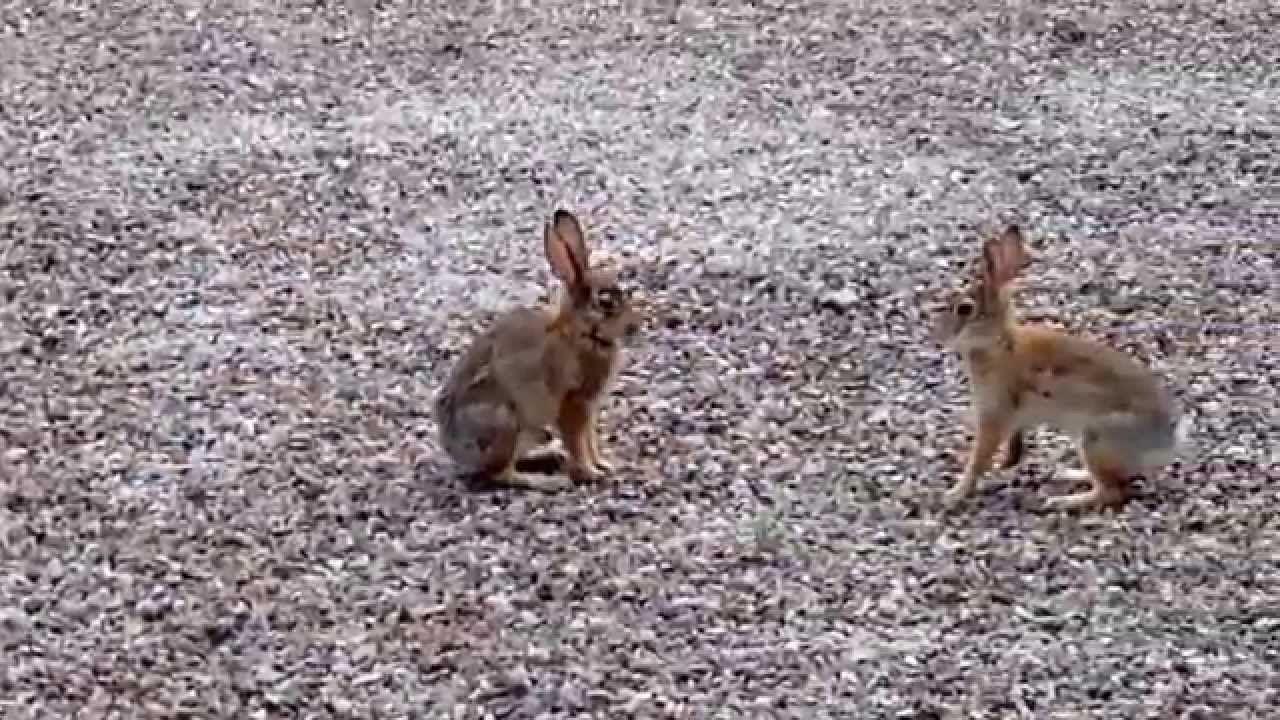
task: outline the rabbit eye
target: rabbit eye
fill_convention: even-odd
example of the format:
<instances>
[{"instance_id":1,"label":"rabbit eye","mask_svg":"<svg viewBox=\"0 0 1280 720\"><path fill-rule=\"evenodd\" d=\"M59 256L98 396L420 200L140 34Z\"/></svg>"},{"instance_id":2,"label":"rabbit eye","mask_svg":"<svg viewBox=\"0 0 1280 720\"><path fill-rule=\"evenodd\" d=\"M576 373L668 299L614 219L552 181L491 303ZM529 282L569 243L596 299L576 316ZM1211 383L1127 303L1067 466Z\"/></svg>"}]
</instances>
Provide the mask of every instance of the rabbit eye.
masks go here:
<instances>
[{"instance_id":1,"label":"rabbit eye","mask_svg":"<svg viewBox=\"0 0 1280 720\"><path fill-rule=\"evenodd\" d=\"M596 294L596 305L606 312L615 310L621 303L622 298L620 289L611 287L598 290Z\"/></svg>"},{"instance_id":2,"label":"rabbit eye","mask_svg":"<svg viewBox=\"0 0 1280 720\"><path fill-rule=\"evenodd\" d=\"M957 304L955 311L958 316L962 318L966 318L971 317L975 309L974 304L970 301L965 300Z\"/></svg>"}]
</instances>

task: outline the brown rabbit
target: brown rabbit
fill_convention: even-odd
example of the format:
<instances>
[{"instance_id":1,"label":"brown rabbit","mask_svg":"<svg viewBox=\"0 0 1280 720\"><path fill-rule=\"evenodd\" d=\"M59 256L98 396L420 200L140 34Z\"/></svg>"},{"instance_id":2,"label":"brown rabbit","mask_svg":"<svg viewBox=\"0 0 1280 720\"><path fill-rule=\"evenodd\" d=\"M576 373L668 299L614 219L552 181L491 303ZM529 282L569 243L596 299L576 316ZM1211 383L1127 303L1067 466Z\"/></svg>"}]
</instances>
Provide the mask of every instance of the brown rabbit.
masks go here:
<instances>
[{"instance_id":1,"label":"brown rabbit","mask_svg":"<svg viewBox=\"0 0 1280 720\"><path fill-rule=\"evenodd\" d=\"M934 327L934 337L962 355L971 384L977 435L963 476L945 493L951 503L972 494L1001 444L1008 444L1005 467L1015 464L1023 453L1022 430L1039 425L1053 426L1075 437L1084 470L1061 472L1066 479L1091 482L1091 490L1049 499L1049 509L1121 507L1132 495L1131 478L1160 471L1187 447L1190 424L1159 379L1130 356L1092 340L1071 336L1047 327L1018 325L1010 300L1010 284L1029 261L1020 229L1013 225L984 244L975 275L965 289L956 293Z\"/></svg>"},{"instance_id":2,"label":"brown rabbit","mask_svg":"<svg viewBox=\"0 0 1280 720\"><path fill-rule=\"evenodd\" d=\"M641 316L629 293L620 286L615 270L592 266L583 231L574 214L558 209L544 229L544 249L551 268L564 286L557 307L521 308L508 312L467 349L435 400L435 412L444 449L462 469L499 483L549 491L568 488L572 480L597 480L614 469L601 455L596 427L599 407L623 359L621 342L638 330ZM568 475L534 475L517 471L517 463L533 449L552 440L552 429L557 430L569 455Z\"/></svg>"}]
</instances>

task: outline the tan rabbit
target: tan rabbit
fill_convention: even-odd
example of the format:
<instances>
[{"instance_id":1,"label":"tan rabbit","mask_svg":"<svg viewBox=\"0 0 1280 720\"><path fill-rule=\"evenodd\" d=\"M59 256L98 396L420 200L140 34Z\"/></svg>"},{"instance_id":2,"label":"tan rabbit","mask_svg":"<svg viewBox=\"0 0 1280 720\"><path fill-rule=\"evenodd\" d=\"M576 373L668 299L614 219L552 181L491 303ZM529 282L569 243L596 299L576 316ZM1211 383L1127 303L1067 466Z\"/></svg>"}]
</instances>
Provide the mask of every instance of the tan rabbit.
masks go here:
<instances>
[{"instance_id":1,"label":"tan rabbit","mask_svg":"<svg viewBox=\"0 0 1280 720\"><path fill-rule=\"evenodd\" d=\"M1130 356L1092 340L1071 336L1047 327L1018 325L1012 306L1010 284L1029 261L1020 229L1013 225L985 243L974 276L965 289L955 293L934 327L934 337L962 355L971 385L977 436L962 477L945 493L951 503L972 494L1000 446L1007 443L1005 468L1017 463L1023 453L1022 430L1048 424L1075 437L1084 470L1060 473L1073 482L1090 481L1091 490L1049 499L1049 509L1119 507L1132 496L1131 478L1154 473L1171 463L1188 444L1190 419L1182 416L1170 394L1155 375Z\"/></svg>"},{"instance_id":2,"label":"tan rabbit","mask_svg":"<svg viewBox=\"0 0 1280 720\"><path fill-rule=\"evenodd\" d=\"M572 481L597 480L614 469L601 454L597 432L598 410L623 359L621 342L637 331L642 317L629 292L621 288L614 269L593 266L580 223L572 213L558 209L544 229L544 250L553 272L564 285L556 307L522 308L508 312L466 350L434 402L443 448L463 470L499 483L549 491L568 488ZM558 432L568 453L569 479L561 475L535 475L518 471L516 462L552 439L552 429Z\"/></svg>"}]
</instances>

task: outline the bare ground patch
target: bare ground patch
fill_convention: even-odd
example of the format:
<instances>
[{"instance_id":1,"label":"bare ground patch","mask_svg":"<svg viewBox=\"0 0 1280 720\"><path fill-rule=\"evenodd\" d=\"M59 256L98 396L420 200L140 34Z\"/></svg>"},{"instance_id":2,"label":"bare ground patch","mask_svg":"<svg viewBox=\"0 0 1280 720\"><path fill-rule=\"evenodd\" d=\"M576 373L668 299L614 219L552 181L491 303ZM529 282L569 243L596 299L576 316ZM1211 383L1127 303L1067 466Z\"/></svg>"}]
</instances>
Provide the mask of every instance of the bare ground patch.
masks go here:
<instances>
[{"instance_id":1,"label":"bare ground patch","mask_svg":"<svg viewBox=\"0 0 1280 720\"><path fill-rule=\"evenodd\" d=\"M1275 11L1262 2L1176 11L1159 2L1012 10L999 3L551 4L272 10L255 3L90 9L61 3L0 5L7 68L0 75L0 654L0 707L6 717L563 717L1258 718L1280 701L1280 588L1275 333L1280 134ZM1036 434L1024 468L987 482L979 499L949 511L936 498L959 471L968 437L959 367L924 337L925 302L966 262L981 231L1013 217L1027 225L1036 259L1020 299L1026 314L1109 339L1157 366L1195 414L1199 455L1145 485L1143 497L1118 515L1055 515L1040 510L1070 449L1054 432ZM495 311L546 293L537 228L560 202L580 212L600 246L633 261L658 310L606 410L608 446L622 468L613 483L553 497L466 489L438 454L428 404L450 361Z\"/></svg>"}]
</instances>

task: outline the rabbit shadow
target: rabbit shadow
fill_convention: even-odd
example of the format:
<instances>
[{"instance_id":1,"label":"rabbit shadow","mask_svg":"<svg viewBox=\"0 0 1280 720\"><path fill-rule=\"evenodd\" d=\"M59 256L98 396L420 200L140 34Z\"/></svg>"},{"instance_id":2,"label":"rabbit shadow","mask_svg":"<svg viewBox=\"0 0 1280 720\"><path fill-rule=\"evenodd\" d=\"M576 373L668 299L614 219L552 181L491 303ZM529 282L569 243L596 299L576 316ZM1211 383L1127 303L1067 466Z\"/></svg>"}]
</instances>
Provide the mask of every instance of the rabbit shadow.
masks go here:
<instances>
[{"instance_id":1,"label":"rabbit shadow","mask_svg":"<svg viewBox=\"0 0 1280 720\"><path fill-rule=\"evenodd\" d=\"M517 460L515 468L517 472L544 475L558 475L568 472L568 457L559 449L547 449L534 452ZM516 492L527 492L542 493L538 489L509 485L494 481L491 476L479 473L468 473L460 476L462 489L469 494L489 495Z\"/></svg>"}]
</instances>

